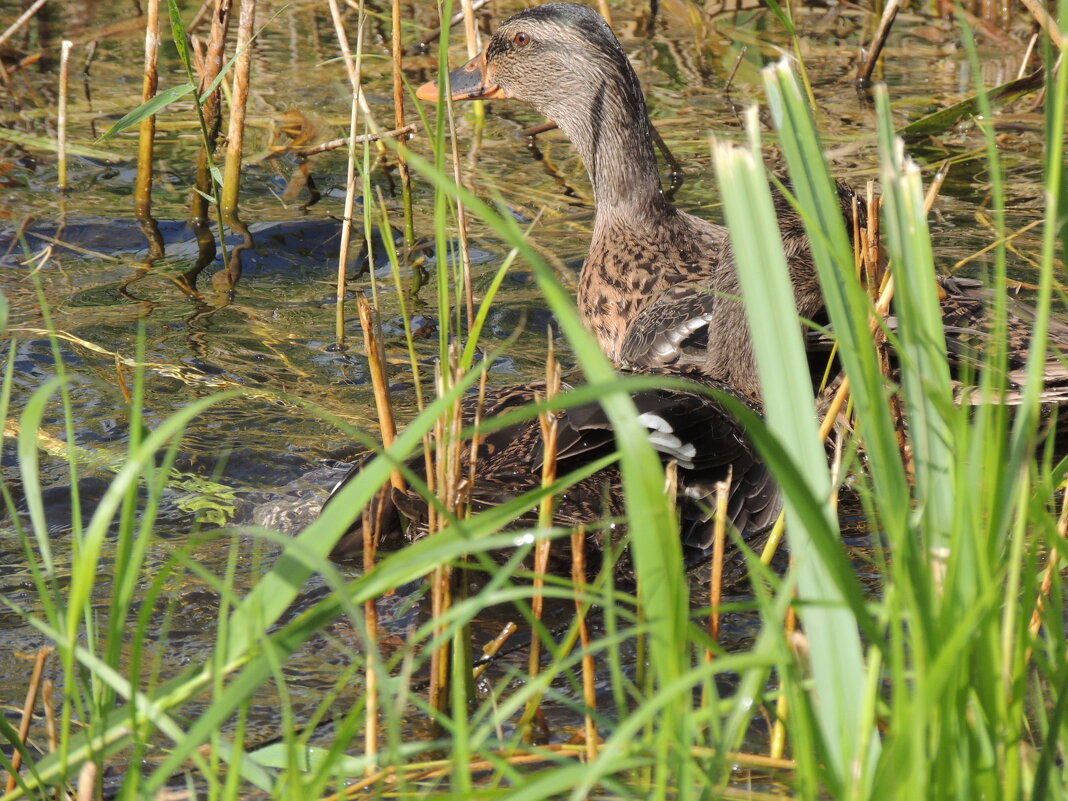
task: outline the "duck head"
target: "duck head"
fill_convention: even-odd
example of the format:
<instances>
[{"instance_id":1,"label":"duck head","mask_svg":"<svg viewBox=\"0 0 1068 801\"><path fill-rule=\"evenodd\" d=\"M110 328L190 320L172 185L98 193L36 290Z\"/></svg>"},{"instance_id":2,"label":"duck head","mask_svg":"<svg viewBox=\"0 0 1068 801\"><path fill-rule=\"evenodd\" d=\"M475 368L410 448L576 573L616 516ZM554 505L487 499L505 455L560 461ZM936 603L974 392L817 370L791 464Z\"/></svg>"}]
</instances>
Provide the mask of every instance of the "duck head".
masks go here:
<instances>
[{"instance_id":1,"label":"duck head","mask_svg":"<svg viewBox=\"0 0 1068 801\"><path fill-rule=\"evenodd\" d=\"M660 187L644 99L636 76L620 44L605 21L593 9L572 3L554 2L524 10L501 24L482 53L448 75L452 100L515 99L529 104L556 123L581 153L593 183L598 205L605 208L625 199L660 193ZM435 102L439 96L438 85L433 80L418 88L417 98Z\"/></svg>"}]
</instances>

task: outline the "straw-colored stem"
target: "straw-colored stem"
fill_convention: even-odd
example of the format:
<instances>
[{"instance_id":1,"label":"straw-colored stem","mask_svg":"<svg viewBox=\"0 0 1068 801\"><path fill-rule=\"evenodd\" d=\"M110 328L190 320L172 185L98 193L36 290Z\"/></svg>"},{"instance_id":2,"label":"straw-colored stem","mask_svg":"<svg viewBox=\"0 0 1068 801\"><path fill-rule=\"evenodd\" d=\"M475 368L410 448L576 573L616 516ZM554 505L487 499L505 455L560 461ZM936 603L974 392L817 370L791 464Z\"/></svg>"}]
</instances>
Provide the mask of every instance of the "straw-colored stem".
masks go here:
<instances>
[{"instance_id":1,"label":"straw-colored stem","mask_svg":"<svg viewBox=\"0 0 1068 801\"><path fill-rule=\"evenodd\" d=\"M405 129L402 31L400 0L392 0L392 28L391 33L392 43L393 93L395 129ZM411 248L415 240L410 173L406 158L405 148L400 146L396 149L398 170L401 185L404 220L404 239L406 248Z\"/></svg>"},{"instance_id":2,"label":"straw-colored stem","mask_svg":"<svg viewBox=\"0 0 1068 801\"><path fill-rule=\"evenodd\" d=\"M1041 623L1041 617L1044 610L1052 588L1053 577L1058 572L1060 561L1057 549L1050 547L1049 552L1049 560L1043 572L1038 596L1028 626L1031 642L1037 638ZM1062 541L1068 539L1068 494L1062 500L1062 506L1056 527L1058 536ZM1029 664L1032 654L1032 646L1028 645L1025 653L1024 664Z\"/></svg>"},{"instance_id":3,"label":"straw-colored stem","mask_svg":"<svg viewBox=\"0 0 1068 801\"><path fill-rule=\"evenodd\" d=\"M1029 10L1035 19L1047 34L1057 49L1063 51L1065 48L1065 40L1060 31L1059 26L1056 20L1052 18L1046 9L1039 0L1022 0L1023 5Z\"/></svg>"},{"instance_id":4,"label":"straw-colored stem","mask_svg":"<svg viewBox=\"0 0 1068 801\"><path fill-rule=\"evenodd\" d=\"M769 755L771 759L782 759L785 750L786 736L786 729L785 725L788 712L788 700L785 692L780 692L776 705L776 718L773 726L770 740ZM787 641L796 630L797 617L792 608L787 613L785 628Z\"/></svg>"},{"instance_id":5,"label":"straw-colored stem","mask_svg":"<svg viewBox=\"0 0 1068 801\"><path fill-rule=\"evenodd\" d=\"M356 301L364 342L365 355L367 359L375 400L377 413L381 429L381 437L384 447L390 448L396 436L396 427L393 415L387 375L377 334L372 307L369 301L361 294ZM391 482L394 487L402 491L407 488L400 471L394 471L391 475Z\"/></svg>"},{"instance_id":6,"label":"straw-colored stem","mask_svg":"<svg viewBox=\"0 0 1068 801\"><path fill-rule=\"evenodd\" d=\"M585 549L585 529L580 526L571 535L572 579L574 590L577 621L582 652L581 666L582 670L582 689L585 708L584 721L584 734L587 761L592 762L598 755L598 734L593 715L596 709L595 668L586 616L588 610L584 589L586 582Z\"/></svg>"},{"instance_id":7,"label":"straw-colored stem","mask_svg":"<svg viewBox=\"0 0 1068 801\"><path fill-rule=\"evenodd\" d=\"M856 80L859 86L866 87L870 83L870 79L882 50L891 27L901 5L901 0L889 0L884 9L883 13L869 49L868 58L860 69Z\"/></svg>"},{"instance_id":8,"label":"straw-colored stem","mask_svg":"<svg viewBox=\"0 0 1068 801\"><path fill-rule=\"evenodd\" d=\"M598 0L598 10L600 14L611 28L613 24L610 8L607 0Z\"/></svg>"},{"instance_id":9,"label":"straw-colored stem","mask_svg":"<svg viewBox=\"0 0 1068 801\"><path fill-rule=\"evenodd\" d=\"M0 46L6 43L9 38L31 19L47 0L37 0L0 35Z\"/></svg>"},{"instance_id":10,"label":"straw-colored stem","mask_svg":"<svg viewBox=\"0 0 1068 801\"><path fill-rule=\"evenodd\" d=\"M256 8L256 0L241 0L236 46L239 55L235 64L231 106L227 137L227 147L221 206L224 217L229 220L237 216L237 211L243 144L252 59L251 41Z\"/></svg>"},{"instance_id":11,"label":"straw-colored stem","mask_svg":"<svg viewBox=\"0 0 1068 801\"><path fill-rule=\"evenodd\" d=\"M210 214L209 197L219 197L211 170L214 149L221 125L221 83L203 102L201 109L204 122L204 139L198 152L195 182L195 190L191 194L191 216L194 221L207 220ZM225 44L231 16L232 0L215 0L211 27L206 56L202 61L203 68L198 83L198 90L201 94L214 82L222 67L225 51Z\"/></svg>"},{"instance_id":12,"label":"straw-colored stem","mask_svg":"<svg viewBox=\"0 0 1068 801\"><path fill-rule=\"evenodd\" d=\"M556 480L557 417L551 412L544 412L538 415L542 438L542 486L547 486ZM544 608L544 578L547 573L552 541L546 538L539 541L534 548L534 572L530 614L540 623ZM546 384L547 400L553 397L558 393L560 382L560 370L555 358L552 338L550 334L546 365ZM533 679L540 672L541 640L535 635L531 640L528 664L528 676ZM540 530L545 531L552 525L554 499L549 495L540 503L538 523ZM541 695L536 693L528 702L520 726L529 725L539 712ZM526 733L528 739L531 730Z\"/></svg>"},{"instance_id":13,"label":"straw-colored stem","mask_svg":"<svg viewBox=\"0 0 1068 801\"><path fill-rule=\"evenodd\" d=\"M376 133L361 134L351 138L347 137L332 140L304 148L294 148L288 151L296 156L306 157L345 147L352 143L358 144L377 141L387 138L407 139L416 129L416 124L407 124L402 127Z\"/></svg>"},{"instance_id":14,"label":"straw-colored stem","mask_svg":"<svg viewBox=\"0 0 1068 801\"><path fill-rule=\"evenodd\" d=\"M335 339L339 347L345 347L345 327L346 269L351 242L356 186L356 157L355 148L357 132L359 100L362 96L360 88L363 49L364 9L362 0L358 5L357 50L354 58L351 52L342 19L336 0L328 0L336 34L353 90L353 99L350 108L349 149L347 166L346 191L339 248L338 267L336 286ZM368 115L368 122L373 123Z\"/></svg>"},{"instance_id":15,"label":"straw-colored stem","mask_svg":"<svg viewBox=\"0 0 1068 801\"><path fill-rule=\"evenodd\" d=\"M150 115L140 122L139 131L137 170L134 196L136 216L141 220L150 216L151 200L152 165L154 149L155 115ZM144 75L142 93L142 103L148 102L155 96L158 83L159 21L159 0L147 0L145 19Z\"/></svg>"},{"instance_id":16,"label":"straw-colored stem","mask_svg":"<svg viewBox=\"0 0 1068 801\"><path fill-rule=\"evenodd\" d=\"M718 644L720 623L720 609L722 594L723 566L726 536L726 527L731 476L729 474L727 479L715 485L716 499L710 594L710 614L708 628L711 639ZM706 656L710 659L712 655L710 651Z\"/></svg>"},{"instance_id":17,"label":"straw-colored stem","mask_svg":"<svg viewBox=\"0 0 1068 801\"><path fill-rule=\"evenodd\" d=\"M352 55L342 18L336 0L328 0L330 11L338 42L354 93L361 112L365 117L368 127L375 133L379 133L381 129L374 117L361 87L361 79L360 72L362 47L358 41L356 58ZM358 7L359 22L358 27L362 35L364 15L364 2L360 0ZM379 141L378 146L379 152L384 152L386 146Z\"/></svg>"},{"instance_id":18,"label":"straw-colored stem","mask_svg":"<svg viewBox=\"0 0 1068 801\"><path fill-rule=\"evenodd\" d=\"M58 173L57 183L60 190L66 189L67 184L66 142L67 134L67 101L70 52L74 44L68 40L64 40L61 45L57 115L57 151Z\"/></svg>"}]
</instances>

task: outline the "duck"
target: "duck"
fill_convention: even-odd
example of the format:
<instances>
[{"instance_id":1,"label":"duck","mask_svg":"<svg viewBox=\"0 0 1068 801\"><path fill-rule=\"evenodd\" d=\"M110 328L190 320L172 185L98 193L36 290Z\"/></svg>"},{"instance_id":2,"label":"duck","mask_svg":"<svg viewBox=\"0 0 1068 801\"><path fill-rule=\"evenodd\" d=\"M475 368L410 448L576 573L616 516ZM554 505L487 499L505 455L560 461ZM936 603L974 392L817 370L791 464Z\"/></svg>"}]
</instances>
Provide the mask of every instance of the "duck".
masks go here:
<instances>
[{"instance_id":1,"label":"duck","mask_svg":"<svg viewBox=\"0 0 1068 801\"><path fill-rule=\"evenodd\" d=\"M591 243L578 280L577 306L586 328L596 337L604 353L619 366L633 369L670 367L697 371L754 400L759 397L758 373L741 297L741 289L727 228L676 208L662 191L651 128L639 80L619 42L604 19L595 10L575 3L552 2L523 10L500 24L482 53L448 75L453 100L516 100L530 105L557 125L580 154L593 189L594 215ZM973 368L981 362L982 344L991 329L990 292L974 279L941 276L938 281L950 359ZM804 320L821 319L824 302L803 222L781 193L772 192L797 313ZM1067 384L1068 326L1054 325L1050 332L1052 356L1047 363L1046 382ZM1010 367L1015 373L1027 361L1032 315L1025 309L1010 322ZM851 238L853 214L864 227L863 208L847 185L837 184L838 198ZM417 98L436 102L440 89L434 80L417 88ZM827 339L817 335L807 338L815 344Z\"/></svg>"},{"instance_id":2,"label":"duck","mask_svg":"<svg viewBox=\"0 0 1068 801\"><path fill-rule=\"evenodd\" d=\"M710 389L745 402L755 413L760 411L728 386L702 375L672 367L632 374L683 379L663 388L642 388L630 392L641 424L662 465L674 467L674 497L686 567L704 564L712 552L715 527L713 512L717 483L728 481L727 521L748 543L756 543L771 529L783 505L780 491L765 463L760 460L743 427ZM459 464L468 465L475 445L476 467L459 488L474 514L540 488L545 445L540 421L532 418L465 440ZM568 488L555 499L551 525L561 529L584 529L587 571L591 574L600 569L603 554L610 549L617 554L611 570L617 580L629 581L636 578L626 533L622 475L614 461ZM556 476L562 476L615 453L617 445L612 427L599 402L589 402L556 411ZM371 503L369 520L378 521L378 549L395 550L430 534L428 503L416 490L387 486ZM476 393L464 396L461 414L466 427L517 410L546 396L544 384L487 388L481 404ZM334 546L329 558L338 563L362 565L364 546L363 516L359 516ZM549 573L568 575L571 568L569 538L556 540L550 552ZM361 472L368 457L357 461L334 487L323 508L334 502L343 488ZM508 530L530 529L538 523L536 508L511 521ZM425 480L425 461L421 453L407 462L408 470ZM499 561L509 554L494 553Z\"/></svg>"}]
</instances>

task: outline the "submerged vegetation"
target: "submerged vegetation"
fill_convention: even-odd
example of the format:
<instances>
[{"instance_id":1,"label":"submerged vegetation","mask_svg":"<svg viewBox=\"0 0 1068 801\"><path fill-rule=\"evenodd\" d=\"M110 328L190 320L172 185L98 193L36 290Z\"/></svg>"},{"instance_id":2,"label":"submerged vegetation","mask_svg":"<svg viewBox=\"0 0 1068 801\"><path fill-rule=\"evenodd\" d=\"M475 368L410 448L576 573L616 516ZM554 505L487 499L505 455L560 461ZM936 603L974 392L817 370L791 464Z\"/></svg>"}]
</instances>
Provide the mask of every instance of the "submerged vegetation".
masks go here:
<instances>
[{"instance_id":1,"label":"submerged vegetation","mask_svg":"<svg viewBox=\"0 0 1068 801\"><path fill-rule=\"evenodd\" d=\"M3 625L26 638L33 662L8 657L0 719L1 801L75 793L84 798L409 797L1063 798L1066 794L1068 655L1065 646L1066 472L1057 425L1058 330L1066 198L1063 172L1068 75L1061 66L1068 8L1027 10L1036 27L1017 79L991 81L974 37L1013 42L1023 18L980 19L961 9L916 10L911 35L940 36L962 48L963 88L904 118L884 83L873 86L869 137L847 136L818 102L811 49L858 45L856 26L816 38L817 11L774 4L747 17L711 17L713 3L664 2L660 20L645 3L598 3L600 14L631 22L638 41L655 41L655 25L683 26L694 65L650 47L645 69L682 72L673 88L703 75L759 104L706 137L672 141L672 115L652 113L675 163L712 164L735 252L760 380L763 417L729 394L689 385L732 410L781 490L786 515L760 548L727 525L725 485L708 562L686 573L674 500L678 466L663 468L631 403L632 390L678 386L677 378L620 376L579 320L566 261L584 252L566 206L588 206L580 167L560 140L529 137L558 194L498 176L474 159L502 130L483 107L417 103L412 86L466 60L447 22L456 10L468 58L479 51L472 3L445 4L428 18L407 4L261 8L242 0L228 35L224 2L205 17L209 40L189 47L192 10L145 2L145 93L93 133L62 85L55 106L75 114L32 133L14 111L0 129L16 176L32 155L62 187L53 228L26 218L8 227L0 326L9 338L0 397L6 518L1 530ZM464 490L477 480L463 401L510 382L514 362L537 402L478 424L484 434L525 419L552 452L556 410L598 401L615 431L618 451L564 475L546 455L534 490L473 513ZM244 108L263 86L253 67L260 37L302 13L313 14L316 47L328 38L352 101L343 141L329 142L311 115L291 109L256 156L242 141L256 126ZM76 315L100 313L90 291L56 297L55 282L114 267L106 235L70 274L51 250L73 245L67 203L118 180L149 243L130 276L107 279L122 303L95 330L112 349L76 334ZM989 328L946 332L938 303L946 251L928 223L938 189L954 183L980 203ZM255 451L240 438L295 416L312 421L276 449L278 462L305 453L362 462L318 516L324 486L308 501L276 487L234 487L229 477ZM611 466L621 488L623 517L588 525L626 528L636 581L627 582L583 552L588 530L553 528L553 501L589 472ZM289 156L279 209L332 196L341 224L295 226L304 284L338 278L312 303L289 302L296 290L266 274L256 253L292 247L293 230L257 225L265 200L238 194ZM803 329L796 316L764 160L778 153L810 241L828 318ZM374 498L389 489L425 497L427 536L392 552L375 553ZM848 232L831 174L863 162L870 155L867 215ZM319 188L307 160L334 147L347 150L347 173ZM1021 288L1035 307L1026 349L1010 352L1008 329ZM834 346L825 381L814 388L803 330ZM6 55L11 105L35 103L34 82ZM79 158L130 162L138 129L137 169L87 174ZM328 560L341 535L356 526L355 570ZM196 148L175 140L162 169L156 126L176 125ZM145 330L154 324L182 332L177 357ZM165 198L178 178L194 188L191 210ZM524 295L524 314L500 315L511 283ZM571 575L546 575L544 565L567 546ZM41 21L23 44L58 54ZM695 178L676 200L691 209L708 185ZM192 217L193 240L153 214ZM262 507L304 505L303 517L268 517ZM890 46L873 78L885 77L905 48ZM303 326L315 332L298 352L284 336ZM210 327L233 313L241 324L213 340ZM723 49L716 25L751 43ZM241 414L253 403L269 409L253 426ZM168 309L160 285L194 311ZM432 61L420 49L440 35L440 56ZM239 371L234 353L268 366ZM492 239L501 259L479 252ZM164 30L163 58L151 32Z\"/></svg>"}]
</instances>

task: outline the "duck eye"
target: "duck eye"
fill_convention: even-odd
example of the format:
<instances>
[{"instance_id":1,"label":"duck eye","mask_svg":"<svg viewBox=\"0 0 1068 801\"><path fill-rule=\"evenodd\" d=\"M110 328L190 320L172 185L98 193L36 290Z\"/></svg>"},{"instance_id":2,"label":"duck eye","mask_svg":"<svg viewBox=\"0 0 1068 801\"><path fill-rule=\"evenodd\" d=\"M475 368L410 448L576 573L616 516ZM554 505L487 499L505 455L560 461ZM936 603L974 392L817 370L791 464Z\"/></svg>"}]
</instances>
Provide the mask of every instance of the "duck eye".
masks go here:
<instances>
[{"instance_id":1,"label":"duck eye","mask_svg":"<svg viewBox=\"0 0 1068 801\"><path fill-rule=\"evenodd\" d=\"M513 38L514 44L519 47L523 47L527 45L530 41L530 35L524 32L517 32Z\"/></svg>"}]
</instances>

